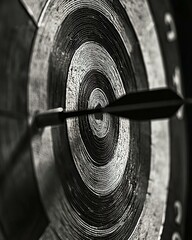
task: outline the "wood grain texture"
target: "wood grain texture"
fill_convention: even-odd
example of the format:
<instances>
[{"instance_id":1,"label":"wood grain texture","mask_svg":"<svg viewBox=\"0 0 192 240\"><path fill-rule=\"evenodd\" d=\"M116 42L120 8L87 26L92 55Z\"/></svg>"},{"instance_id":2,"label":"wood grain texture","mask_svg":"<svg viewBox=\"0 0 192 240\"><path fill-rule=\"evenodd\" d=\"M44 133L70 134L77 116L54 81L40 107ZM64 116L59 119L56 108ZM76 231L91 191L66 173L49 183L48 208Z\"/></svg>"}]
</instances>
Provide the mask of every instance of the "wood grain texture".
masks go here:
<instances>
[{"instance_id":1,"label":"wood grain texture","mask_svg":"<svg viewBox=\"0 0 192 240\"><path fill-rule=\"evenodd\" d=\"M165 72L163 66L163 61L156 32L147 2L125 1L122 5L117 1L74 1L70 1L54 1L49 4L42 18L42 25L38 32L34 48L31 65L29 92L29 107L31 114L38 108L42 110L51 107L59 105L65 106L71 98L66 99L64 95L71 60L78 48L87 41L97 42L107 50L114 59L125 85L131 85L132 76L128 70L128 63L125 59L129 55L135 76L138 89L144 89L148 87L144 79L146 72L142 71L144 61L150 88L166 86ZM119 208L118 216L122 216L121 220L111 229L100 229L97 224L103 224L94 217L102 209L91 207L83 199L81 188L83 186L82 179L78 174L71 156L67 139L66 126L51 131L47 136L47 130L33 146L34 159L35 163L41 162L46 152L49 157L44 166L53 166L56 161L57 173L62 184L64 197L60 199L60 203L57 207L52 218L53 208L50 214L50 211L45 192L46 184L42 177L42 170L37 163L36 172L43 202L48 214L53 221L46 233L42 238L46 239L47 235L51 236L55 230L55 237L75 239L114 238L118 223L131 219L124 216ZM166 122L154 124L152 135L152 148L151 181L149 185L147 200L144 207L144 213L141 217L135 231L134 239L142 238L145 233L150 230L150 239L158 238L166 203L167 191L169 176L169 145L168 124ZM142 141L141 150L149 139L150 134L144 124L141 131ZM130 139L137 144L138 128L132 128L134 137ZM134 144L131 157L136 161L137 149ZM118 239L123 239L128 234L124 228ZM70 86L72 94L77 94L75 83L73 87ZM110 219L108 226L113 222L109 214L105 219ZM80 74L72 74L72 78L77 79ZM86 60L86 56L80 61L82 66ZM135 33L130 30L130 19ZM88 189L85 195L90 202ZM81 209L81 214L77 215L77 209ZM126 195L127 191L122 190L122 195ZM129 8L131 2L135 8ZM74 146L78 146L78 141L74 142ZM96 60L92 54L92 61ZM123 229L123 225L116 231ZM71 72L75 71L75 65ZM133 86L127 89L133 90ZM139 50L141 46L142 55ZM97 221L92 224L93 219ZM74 231L77 227L79 231ZM77 194L74 189L78 190ZM99 64L102 65L104 61Z\"/></svg>"},{"instance_id":2,"label":"wood grain texture","mask_svg":"<svg viewBox=\"0 0 192 240\"><path fill-rule=\"evenodd\" d=\"M173 86L174 67L179 67L176 45L166 41L167 27L164 23L164 12L169 10L169 5L153 1L121 0L57 0L48 2L45 9L46 1L23 0L24 10L19 3L12 0L1 0L0 5L0 37L0 68L1 76L0 99L0 109L16 114L22 118L0 116L0 178L4 180L0 182L0 240L34 240L39 239L43 240L128 239L171 239L174 233L184 234L184 220L180 218L181 225L175 222L174 202L184 207L187 180L183 180L186 173L186 157L183 145L185 141L185 123L175 118L171 121L155 122L151 124L151 133L149 123L126 123L122 129L123 120L101 117L84 118L73 120L58 128L46 129L31 140L29 135L25 134L28 124L28 110L31 117L36 110L46 110L50 107L84 108L105 104L132 90ZM119 128L125 136L118 146ZM48 227L47 214L51 222ZM117 147L120 151L113 155ZM116 160L110 164L114 156ZM33 158L31 153L31 143Z\"/></svg>"}]
</instances>

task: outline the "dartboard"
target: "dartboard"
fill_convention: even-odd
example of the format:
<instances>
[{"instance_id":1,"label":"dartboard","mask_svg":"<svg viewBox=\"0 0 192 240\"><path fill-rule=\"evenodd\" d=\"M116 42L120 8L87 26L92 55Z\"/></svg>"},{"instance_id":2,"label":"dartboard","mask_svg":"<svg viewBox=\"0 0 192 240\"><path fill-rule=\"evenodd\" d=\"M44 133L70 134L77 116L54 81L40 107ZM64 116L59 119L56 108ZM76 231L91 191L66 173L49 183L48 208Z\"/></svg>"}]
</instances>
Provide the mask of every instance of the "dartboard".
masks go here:
<instances>
[{"instance_id":1,"label":"dartboard","mask_svg":"<svg viewBox=\"0 0 192 240\"><path fill-rule=\"evenodd\" d=\"M185 84L178 47L178 35L171 4L166 0L156 1L146 0L32 0L12 1L0 0L0 69L1 75L0 86L0 240L66 240L102 239L125 240L147 239L152 240L178 240L185 239L187 180L187 158L186 117L183 109L170 119L151 121L134 121L107 114L95 114L67 119L62 126L46 127L33 136L25 133L36 112L61 107L68 111L74 111L104 107L125 95L136 91L169 88L184 96L183 88Z\"/></svg>"}]
</instances>

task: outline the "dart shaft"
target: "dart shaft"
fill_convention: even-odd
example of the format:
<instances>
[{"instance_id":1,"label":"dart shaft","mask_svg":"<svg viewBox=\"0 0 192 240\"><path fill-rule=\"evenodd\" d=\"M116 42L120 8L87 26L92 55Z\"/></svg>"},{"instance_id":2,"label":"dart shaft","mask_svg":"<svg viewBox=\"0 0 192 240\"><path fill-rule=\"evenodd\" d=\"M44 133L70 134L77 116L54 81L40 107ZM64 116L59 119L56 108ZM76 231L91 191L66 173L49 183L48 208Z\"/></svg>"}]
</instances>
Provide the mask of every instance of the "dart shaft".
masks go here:
<instances>
[{"instance_id":1,"label":"dart shaft","mask_svg":"<svg viewBox=\"0 0 192 240\"><path fill-rule=\"evenodd\" d=\"M172 117L178 110L182 105L188 104L192 105L192 99L183 99L170 89L158 89L160 90L144 91L129 94L119 99L114 102L103 108L99 108L83 110L71 111L66 111L62 108L58 108L46 111L45 112L36 114L35 119L35 124L37 128L43 128L49 126L54 126L63 124L66 119L86 115L101 113L103 114L106 113L130 119L139 121L146 120L152 120Z\"/></svg>"},{"instance_id":2,"label":"dart shaft","mask_svg":"<svg viewBox=\"0 0 192 240\"><path fill-rule=\"evenodd\" d=\"M62 109L64 108L59 108L47 111L47 112L37 114L35 120L37 127L40 128L51 126L60 125L64 123L65 119L75 117L86 115L101 113L107 113L116 115L129 118L129 119L142 120L142 116L138 117L136 113L145 111L145 115L144 119L155 119L154 110L157 111L163 111L165 107L167 109L174 107L179 108L183 103L183 101L176 100L174 101L166 102L166 101L151 103L134 104L121 106L109 107L97 109L84 110L80 111L74 111L66 112ZM167 111L167 116L164 117L170 117L171 112ZM134 118L134 114L135 112L135 116Z\"/></svg>"},{"instance_id":3,"label":"dart shaft","mask_svg":"<svg viewBox=\"0 0 192 240\"><path fill-rule=\"evenodd\" d=\"M65 119L70 118L82 116L99 113L103 112L103 110L101 109L95 109L76 111L70 111L66 112L63 108L55 108L57 109L52 109L44 112L42 113L38 113L35 117L35 123L38 128L43 128L49 126L54 126L61 125L64 123Z\"/></svg>"}]
</instances>

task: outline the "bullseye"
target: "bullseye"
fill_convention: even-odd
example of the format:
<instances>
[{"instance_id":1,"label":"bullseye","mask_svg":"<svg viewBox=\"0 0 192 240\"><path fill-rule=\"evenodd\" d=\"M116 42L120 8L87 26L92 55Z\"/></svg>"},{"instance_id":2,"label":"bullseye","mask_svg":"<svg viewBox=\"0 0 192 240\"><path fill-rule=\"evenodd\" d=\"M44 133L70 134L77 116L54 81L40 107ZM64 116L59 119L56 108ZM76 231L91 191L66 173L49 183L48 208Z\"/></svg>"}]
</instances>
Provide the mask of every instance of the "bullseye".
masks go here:
<instances>
[{"instance_id":1,"label":"bullseye","mask_svg":"<svg viewBox=\"0 0 192 240\"><path fill-rule=\"evenodd\" d=\"M94 115L90 115L89 118L89 123L94 135L95 135L100 138L104 138L107 134L109 130L110 126L110 116L106 114L96 114ZM108 100L104 92L100 89L95 88L91 94L89 100L88 105L88 109L96 108L95 109L99 108L104 107L108 104Z\"/></svg>"},{"instance_id":2,"label":"bullseye","mask_svg":"<svg viewBox=\"0 0 192 240\"><path fill-rule=\"evenodd\" d=\"M87 240L136 240L145 239L150 240L185 239L186 200L188 181L186 177L188 169L186 142L185 111L180 111L176 117L173 113L183 104L187 105L189 100L182 91L182 73L189 70L185 60L181 66L177 47L179 39L185 43L189 36L184 34L182 20L182 11L176 6L179 1L165 0L158 1L148 0L30 0L12 1L0 0L0 70L1 74L0 105L0 238L4 240ZM177 10L175 24L170 2ZM186 3L182 3L182 10L186 8Z\"/></svg>"},{"instance_id":3,"label":"bullseye","mask_svg":"<svg viewBox=\"0 0 192 240\"><path fill-rule=\"evenodd\" d=\"M83 238L94 239L128 239L134 232L134 239L141 239L142 232L148 229L153 240L159 236L166 202L169 173L168 130L167 123L159 123L155 124L134 122L106 114L77 117L66 120L63 127L45 130L42 137L33 142L34 163L42 200L49 217L52 221L51 227L48 231L50 235L53 227L62 238L79 239ZM145 1L141 6L135 2L133 7L129 9L129 2L94 1L67 1L50 3L41 19L42 25L36 38L31 66L29 93L30 112L33 113L37 109L55 108L61 106L67 111L74 111L102 107L132 91L166 86L165 77L157 36L153 24L147 24L152 21L149 8ZM47 184L43 181L42 174L37 163L43 161L42 152L49 150L49 167L54 166L54 172L60 191L52 201L47 202L45 189ZM137 10L143 14L144 21L140 22L137 14ZM158 232L153 228L149 228L154 221L158 227ZM163 143L159 137L160 132L165 136ZM146 218L150 220L147 225L141 224ZM159 191L163 197L156 202ZM154 152L162 152L160 159ZM153 191L149 199L146 193ZM39 66L47 70L42 73ZM39 84L41 95L36 89ZM161 186L157 187L161 179ZM50 48L39 47L43 45ZM153 182L148 181L153 177ZM159 165L163 166L160 171ZM62 225L62 230L58 226Z\"/></svg>"},{"instance_id":4,"label":"bullseye","mask_svg":"<svg viewBox=\"0 0 192 240\"><path fill-rule=\"evenodd\" d=\"M103 121L97 120L93 115L77 118L67 120L68 133L72 155L80 175L83 181L91 191L98 195L107 195L114 191L121 182L126 167L127 159L129 155L129 120L119 120L115 117L111 117L110 115L104 114L103 117ZM66 96L66 110L70 110L91 108L95 108L99 104L104 107L110 102L119 97L125 93L123 83L115 63L107 51L98 44L91 42L86 42L76 51L71 62L67 81ZM113 67L110 68L106 67L109 65Z\"/></svg>"}]
</instances>

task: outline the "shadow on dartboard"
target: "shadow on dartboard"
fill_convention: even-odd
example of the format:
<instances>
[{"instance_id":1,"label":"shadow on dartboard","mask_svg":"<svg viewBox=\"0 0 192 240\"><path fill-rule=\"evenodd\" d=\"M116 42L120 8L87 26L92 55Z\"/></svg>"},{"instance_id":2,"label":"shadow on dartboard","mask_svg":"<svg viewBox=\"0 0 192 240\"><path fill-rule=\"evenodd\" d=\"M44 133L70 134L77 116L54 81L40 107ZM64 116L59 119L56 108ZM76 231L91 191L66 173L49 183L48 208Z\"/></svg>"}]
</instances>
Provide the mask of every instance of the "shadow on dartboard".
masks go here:
<instances>
[{"instance_id":1,"label":"shadow on dartboard","mask_svg":"<svg viewBox=\"0 0 192 240\"><path fill-rule=\"evenodd\" d=\"M142 121L137 121L115 115L98 112L122 97L131 93L154 91L161 89L169 89L184 99L192 97L191 67L192 51L191 47L192 37L191 25L192 5L190 1L116 0L1 0L0 5L0 240L84 240L88 239L101 240L140 240L176 240L191 239L191 180L190 172L191 166L191 126L192 112L189 107L180 108L171 118ZM58 108L68 112L73 112L96 109L97 113L64 119L61 124L33 130L33 121L37 113Z\"/></svg>"}]
</instances>

